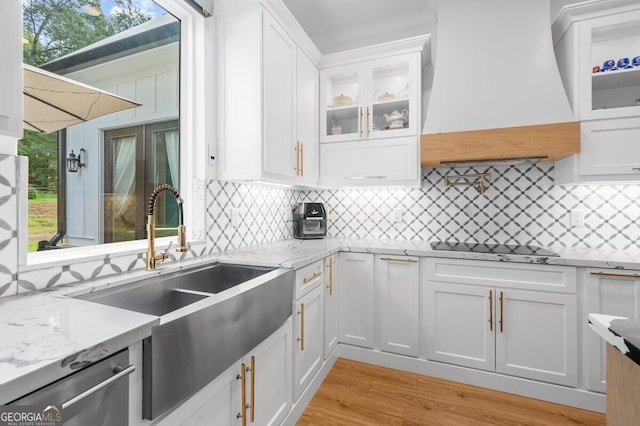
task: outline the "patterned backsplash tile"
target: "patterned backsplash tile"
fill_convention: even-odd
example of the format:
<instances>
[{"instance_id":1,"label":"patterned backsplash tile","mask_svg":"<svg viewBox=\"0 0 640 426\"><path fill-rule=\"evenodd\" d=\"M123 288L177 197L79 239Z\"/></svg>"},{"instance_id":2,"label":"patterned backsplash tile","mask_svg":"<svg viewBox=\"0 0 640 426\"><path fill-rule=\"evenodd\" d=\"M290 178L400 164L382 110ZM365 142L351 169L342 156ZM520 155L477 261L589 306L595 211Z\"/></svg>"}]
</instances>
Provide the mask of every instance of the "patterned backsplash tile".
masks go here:
<instances>
[{"instance_id":1,"label":"patterned backsplash tile","mask_svg":"<svg viewBox=\"0 0 640 426\"><path fill-rule=\"evenodd\" d=\"M193 245L186 257L196 257L226 250L292 238L291 207L300 202L323 202L329 215L328 236L332 237L393 239L430 241L437 240L531 244L547 246L581 247L624 250L640 248L640 185L553 186L553 165L543 165L458 169L425 169L422 188L410 189L359 189L303 191L255 184L224 182L210 179L204 189L206 245ZM15 156L0 156L0 256L10 261L0 264L0 296L115 274L144 267L143 253L116 257L106 256L99 261L81 262L17 274L17 209ZM446 174L485 173L491 174L483 195L473 187L458 186L445 188L442 180ZM584 214L584 227L571 227L570 210L581 209ZM396 220L399 213L402 217L401 222Z\"/></svg>"}]
</instances>

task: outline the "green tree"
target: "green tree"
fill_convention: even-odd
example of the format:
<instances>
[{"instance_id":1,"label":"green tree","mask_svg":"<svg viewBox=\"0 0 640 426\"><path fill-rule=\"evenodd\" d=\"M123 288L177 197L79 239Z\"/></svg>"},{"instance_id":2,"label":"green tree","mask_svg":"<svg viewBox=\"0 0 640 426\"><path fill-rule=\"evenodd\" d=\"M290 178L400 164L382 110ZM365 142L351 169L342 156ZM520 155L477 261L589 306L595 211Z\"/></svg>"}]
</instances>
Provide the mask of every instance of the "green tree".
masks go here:
<instances>
[{"instance_id":1,"label":"green tree","mask_svg":"<svg viewBox=\"0 0 640 426\"><path fill-rule=\"evenodd\" d=\"M120 12L108 15L100 14L96 16L87 12L88 8L100 9L100 0L25 0L23 4L23 35L26 42L23 51L23 61L34 66L38 66L125 30L152 18L136 8L132 0L112 0Z\"/></svg>"},{"instance_id":2,"label":"green tree","mask_svg":"<svg viewBox=\"0 0 640 426\"><path fill-rule=\"evenodd\" d=\"M18 145L18 154L29 157L29 184L40 189L45 189L51 192L57 192L57 133L45 134L29 131L25 131L24 137Z\"/></svg>"}]
</instances>

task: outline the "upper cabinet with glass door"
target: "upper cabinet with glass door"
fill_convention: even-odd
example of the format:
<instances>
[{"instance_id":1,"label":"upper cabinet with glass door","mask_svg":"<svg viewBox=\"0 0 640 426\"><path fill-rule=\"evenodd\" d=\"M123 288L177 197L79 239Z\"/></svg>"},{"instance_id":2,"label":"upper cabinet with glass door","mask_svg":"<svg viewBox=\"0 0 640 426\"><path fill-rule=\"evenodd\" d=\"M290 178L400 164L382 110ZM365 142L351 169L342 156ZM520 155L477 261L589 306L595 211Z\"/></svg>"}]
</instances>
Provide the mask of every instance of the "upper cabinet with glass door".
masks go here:
<instances>
[{"instance_id":1,"label":"upper cabinet with glass door","mask_svg":"<svg viewBox=\"0 0 640 426\"><path fill-rule=\"evenodd\" d=\"M636 116L640 115L640 9L636 11L612 15L584 22L580 30L581 44L580 76L581 95L581 119L599 119Z\"/></svg>"},{"instance_id":2,"label":"upper cabinet with glass door","mask_svg":"<svg viewBox=\"0 0 640 426\"><path fill-rule=\"evenodd\" d=\"M419 131L417 102L418 97L420 53L409 53L359 63L326 68L321 71L321 142L337 142L417 135Z\"/></svg>"}]
</instances>

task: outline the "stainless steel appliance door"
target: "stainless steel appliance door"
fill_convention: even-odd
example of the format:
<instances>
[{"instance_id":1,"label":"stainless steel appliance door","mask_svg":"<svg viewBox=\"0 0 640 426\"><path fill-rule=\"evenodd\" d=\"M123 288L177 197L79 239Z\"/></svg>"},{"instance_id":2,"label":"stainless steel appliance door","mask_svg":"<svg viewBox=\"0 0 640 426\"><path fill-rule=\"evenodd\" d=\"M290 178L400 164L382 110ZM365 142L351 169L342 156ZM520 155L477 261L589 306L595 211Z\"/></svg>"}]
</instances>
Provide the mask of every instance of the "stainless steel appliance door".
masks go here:
<instances>
[{"instance_id":1,"label":"stainless steel appliance door","mask_svg":"<svg viewBox=\"0 0 640 426\"><path fill-rule=\"evenodd\" d=\"M88 425L97 426L120 426L128 424L129 406L129 374L135 370L134 366L129 364L129 350L124 350L112 356L104 359L14 401L9 405L31 406L45 408L50 405L54 405L62 410L62 424L70 426L84 426Z\"/></svg>"}]
</instances>

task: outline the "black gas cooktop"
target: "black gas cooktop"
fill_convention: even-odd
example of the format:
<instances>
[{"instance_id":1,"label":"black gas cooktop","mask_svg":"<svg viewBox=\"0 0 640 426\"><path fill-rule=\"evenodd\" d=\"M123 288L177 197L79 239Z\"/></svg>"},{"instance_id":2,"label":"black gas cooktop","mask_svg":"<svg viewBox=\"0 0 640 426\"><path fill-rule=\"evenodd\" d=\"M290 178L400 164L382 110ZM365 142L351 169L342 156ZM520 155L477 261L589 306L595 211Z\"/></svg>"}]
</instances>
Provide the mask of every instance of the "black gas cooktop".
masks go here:
<instances>
[{"instance_id":1,"label":"black gas cooktop","mask_svg":"<svg viewBox=\"0 0 640 426\"><path fill-rule=\"evenodd\" d=\"M523 255L554 257L558 257L559 255L549 250L531 245L492 244L476 243L450 242L432 242L431 245L432 249L437 250L459 251L466 252L500 254Z\"/></svg>"}]
</instances>

